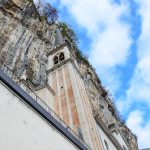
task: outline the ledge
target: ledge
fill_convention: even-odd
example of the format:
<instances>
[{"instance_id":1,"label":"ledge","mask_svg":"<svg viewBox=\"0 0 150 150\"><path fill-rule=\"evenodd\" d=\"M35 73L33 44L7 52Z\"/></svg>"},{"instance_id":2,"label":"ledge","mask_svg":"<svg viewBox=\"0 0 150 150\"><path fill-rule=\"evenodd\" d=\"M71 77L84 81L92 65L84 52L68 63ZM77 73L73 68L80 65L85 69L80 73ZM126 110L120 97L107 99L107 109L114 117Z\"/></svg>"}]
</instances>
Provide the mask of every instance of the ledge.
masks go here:
<instances>
[{"instance_id":1,"label":"ledge","mask_svg":"<svg viewBox=\"0 0 150 150\"><path fill-rule=\"evenodd\" d=\"M36 91L46 88L54 95L55 95L55 91L46 83L45 85L36 87L32 90Z\"/></svg>"}]
</instances>

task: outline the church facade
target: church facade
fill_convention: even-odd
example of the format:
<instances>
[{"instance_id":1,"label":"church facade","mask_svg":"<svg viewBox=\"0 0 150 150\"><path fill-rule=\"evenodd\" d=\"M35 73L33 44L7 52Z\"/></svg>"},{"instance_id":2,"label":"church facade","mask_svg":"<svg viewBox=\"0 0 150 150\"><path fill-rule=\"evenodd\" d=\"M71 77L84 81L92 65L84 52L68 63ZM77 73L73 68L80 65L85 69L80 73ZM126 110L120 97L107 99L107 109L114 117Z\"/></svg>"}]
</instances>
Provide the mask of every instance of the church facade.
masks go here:
<instances>
[{"instance_id":1,"label":"church facade","mask_svg":"<svg viewBox=\"0 0 150 150\"><path fill-rule=\"evenodd\" d=\"M9 124L9 119L15 127L16 132L13 134L13 138L9 137L6 143L0 144L0 149L7 150L11 148L8 144L12 145L12 149L16 150L15 144L17 144L15 138L25 147L23 149L62 149L81 149L104 150L138 150L137 140L136 137L125 124L120 121L116 114L116 110L115 109L108 91L103 86L101 82L100 82L94 69L83 61L78 61L73 45L67 37L63 36L59 25L57 24L48 25L45 21L41 21L38 17L36 9L33 3L28 0L2 0L0 3L0 68L1 82L0 87L2 92L1 105L8 106L1 110L3 125L0 129L6 139L9 135L6 130L10 130L10 136L13 130ZM26 107L21 103L17 103L21 98L30 107ZM24 138L30 139L27 144L24 139ZM0 141L3 141L2 135L0 139ZM14 120L10 115L15 116ZM16 124L20 121L23 124ZM52 131L54 127L57 131ZM31 144L32 148L27 147ZM19 134L20 131L22 135Z\"/></svg>"}]
</instances>

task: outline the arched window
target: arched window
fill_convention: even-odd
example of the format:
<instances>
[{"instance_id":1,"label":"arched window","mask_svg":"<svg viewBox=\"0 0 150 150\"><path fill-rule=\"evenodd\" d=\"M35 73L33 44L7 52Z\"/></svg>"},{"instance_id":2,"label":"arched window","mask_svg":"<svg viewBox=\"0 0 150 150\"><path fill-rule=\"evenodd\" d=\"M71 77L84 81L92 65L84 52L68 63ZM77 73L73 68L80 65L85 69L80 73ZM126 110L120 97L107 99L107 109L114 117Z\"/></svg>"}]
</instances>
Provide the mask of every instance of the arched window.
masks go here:
<instances>
[{"instance_id":1,"label":"arched window","mask_svg":"<svg viewBox=\"0 0 150 150\"><path fill-rule=\"evenodd\" d=\"M58 62L58 56L55 56L54 59L54 64L57 64Z\"/></svg>"},{"instance_id":2,"label":"arched window","mask_svg":"<svg viewBox=\"0 0 150 150\"><path fill-rule=\"evenodd\" d=\"M105 144L107 150L110 150L109 147L108 143L104 140Z\"/></svg>"},{"instance_id":3,"label":"arched window","mask_svg":"<svg viewBox=\"0 0 150 150\"><path fill-rule=\"evenodd\" d=\"M59 58L60 61L63 61L64 59L64 53L60 53Z\"/></svg>"},{"instance_id":4,"label":"arched window","mask_svg":"<svg viewBox=\"0 0 150 150\"><path fill-rule=\"evenodd\" d=\"M59 63L65 59L64 53L60 52L62 53L57 53L59 54L55 55L54 60L54 65L58 64Z\"/></svg>"}]
</instances>

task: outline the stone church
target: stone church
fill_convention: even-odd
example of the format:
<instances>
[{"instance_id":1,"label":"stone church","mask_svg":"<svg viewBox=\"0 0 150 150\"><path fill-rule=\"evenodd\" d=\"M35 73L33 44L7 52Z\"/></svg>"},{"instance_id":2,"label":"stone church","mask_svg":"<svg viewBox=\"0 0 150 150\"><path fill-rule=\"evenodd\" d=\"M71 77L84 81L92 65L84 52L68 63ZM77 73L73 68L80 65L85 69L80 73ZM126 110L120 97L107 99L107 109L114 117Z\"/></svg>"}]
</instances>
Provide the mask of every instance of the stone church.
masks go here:
<instances>
[{"instance_id":1,"label":"stone church","mask_svg":"<svg viewBox=\"0 0 150 150\"><path fill-rule=\"evenodd\" d=\"M49 25L47 22L40 20L34 3L30 0L0 0L0 103L1 107L0 112L0 149L3 150L61 150L74 150L78 149L93 150L138 150L137 138L123 122L118 117L110 95L108 91L104 87L100 81L94 69L88 64L81 60L78 60L74 46L70 40L66 36L62 35L62 31L58 23Z\"/></svg>"}]
</instances>

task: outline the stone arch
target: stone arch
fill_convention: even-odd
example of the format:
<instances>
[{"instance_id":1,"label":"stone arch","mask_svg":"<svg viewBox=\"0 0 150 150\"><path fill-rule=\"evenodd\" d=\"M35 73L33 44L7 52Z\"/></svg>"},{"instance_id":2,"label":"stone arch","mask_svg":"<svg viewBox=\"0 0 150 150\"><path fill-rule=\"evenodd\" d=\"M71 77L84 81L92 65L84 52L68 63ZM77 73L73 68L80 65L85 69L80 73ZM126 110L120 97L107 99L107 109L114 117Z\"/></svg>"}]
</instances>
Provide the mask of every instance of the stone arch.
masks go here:
<instances>
[{"instance_id":1,"label":"stone arch","mask_svg":"<svg viewBox=\"0 0 150 150\"><path fill-rule=\"evenodd\" d=\"M58 64L59 60L58 56L55 56L54 59L54 65L57 64Z\"/></svg>"},{"instance_id":2,"label":"stone arch","mask_svg":"<svg viewBox=\"0 0 150 150\"><path fill-rule=\"evenodd\" d=\"M64 53L62 51L59 55L59 61L63 61L65 58Z\"/></svg>"},{"instance_id":3,"label":"stone arch","mask_svg":"<svg viewBox=\"0 0 150 150\"><path fill-rule=\"evenodd\" d=\"M54 64L55 65L65 60L65 56L63 52L61 52L55 55L53 60Z\"/></svg>"}]
</instances>

